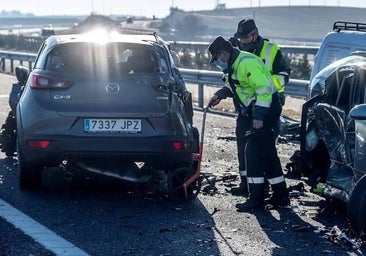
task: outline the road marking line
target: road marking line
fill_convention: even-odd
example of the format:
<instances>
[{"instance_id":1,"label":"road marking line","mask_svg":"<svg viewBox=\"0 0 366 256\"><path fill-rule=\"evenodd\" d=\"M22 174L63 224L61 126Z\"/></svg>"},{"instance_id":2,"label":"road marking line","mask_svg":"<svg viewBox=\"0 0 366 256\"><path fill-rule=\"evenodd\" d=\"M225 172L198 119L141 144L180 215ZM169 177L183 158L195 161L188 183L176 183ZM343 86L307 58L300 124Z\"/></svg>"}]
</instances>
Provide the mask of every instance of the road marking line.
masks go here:
<instances>
[{"instance_id":1,"label":"road marking line","mask_svg":"<svg viewBox=\"0 0 366 256\"><path fill-rule=\"evenodd\" d=\"M44 226L18 210L6 202L0 199L0 216L13 225L42 245L47 249L53 253L58 256L88 256L89 254L78 248L72 244Z\"/></svg>"},{"instance_id":2,"label":"road marking line","mask_svg":"<svg viewBox=\"0 0 366 256\"><path fill-rule=\"evenodd\" d=\"M0 95L0 98L8 98L10 96L8 95Z\"/></svg>"}]
</instances>

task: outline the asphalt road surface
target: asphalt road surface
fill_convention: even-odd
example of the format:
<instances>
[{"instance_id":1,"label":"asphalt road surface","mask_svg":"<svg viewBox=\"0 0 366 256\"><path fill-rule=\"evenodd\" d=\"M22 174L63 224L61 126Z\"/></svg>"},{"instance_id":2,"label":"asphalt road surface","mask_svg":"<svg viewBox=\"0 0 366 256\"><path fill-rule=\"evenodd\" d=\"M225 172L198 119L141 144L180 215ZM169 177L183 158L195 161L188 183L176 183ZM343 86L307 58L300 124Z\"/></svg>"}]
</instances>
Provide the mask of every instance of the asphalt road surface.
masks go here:
<instances>
[{"instance_id":1,"label":"asphalt road surface","mask_svg":"<svg viewBox=\"0 0 366 256\"><path fill-rule=\"evenodd\" d=\"M354 255L361 255L365 253L364 249L354 251L348 243L327 234L331 231L346 230L347 224L342 206L326 207L322 198L308 191L308 187L298 196L291 199L291 207L287 209L240 213L235 212L235 204L245 199L233 196L227 191L233 186L238 184L239 180L221 180L237 172L235 134L235 119L209 114L207 118L202 168L204 175L216 178L212 186L206 186L196 200L185 204L179 203L164 197L151 195L135 186L125 186L119 181L99 176L81 175L71 180L65 180L62 171L58 169L46 170L43 176L44 186L41 190L33 192L21 191L18 186L17 159L0 154L0 255L12 256L47 255L107 255L111 256L124 255L228 255ZM0 75L0 119L2 123L8 112L8 96L14 77L7 75ZM297 142L288 142L277 145L283 166L289 161L289 157L298 147ZM194 124L201 129L202 114L195 111ZM293 186L306 181L287 179L288 186Z\"/></svg>"}]
</instances>

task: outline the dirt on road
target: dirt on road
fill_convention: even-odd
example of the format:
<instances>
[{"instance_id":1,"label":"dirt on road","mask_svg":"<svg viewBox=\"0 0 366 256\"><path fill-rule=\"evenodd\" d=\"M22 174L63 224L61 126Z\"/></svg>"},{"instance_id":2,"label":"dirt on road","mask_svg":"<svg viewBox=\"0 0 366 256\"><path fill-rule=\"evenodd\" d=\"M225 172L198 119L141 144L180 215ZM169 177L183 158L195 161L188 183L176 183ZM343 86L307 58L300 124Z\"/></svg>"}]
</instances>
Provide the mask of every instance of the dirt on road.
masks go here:
<instances>
[{"instance_id":1,"label":"dirt on road","mask_svg":"<svg viewBox=\"0 0 366 256\"><path fill-rule=\"evenodd\" d=\"M230 189L239 184L235 129L235 119L231 117L225 117L208 113L206 122L202 168L203 175L212 178L204 182L203 190L199 196L200 200L204 203L208 211L216 215L212 216L220 230L226 230L228 236L235 240L236 235L238 240L242 240L244 244L231 244L235 255L322 255L326 254L333 255L352 255L355 251L354 244L344 241L338 237L353 238L349 229L346 216L346 209L344 204L328 200L312 192L310 188L306 183L307 178L285 179L291 195L291 206L285 210L272 210L260 213L235 213L235 203L243 202L245 198L231 195ZM287 172L286 164L290 162L290 157L299 147L299 141L289 139L277 143L278 154L285 173ZM283 114L290 113L292 118L300 118L302 105L306 100L287 97ZM202 113L195 111L194 124L200 129L202 122ZM228 230L236 219L235 230ZM206 92L205 100L210 97L211 91Z\"/></svg>"}]
</instances>

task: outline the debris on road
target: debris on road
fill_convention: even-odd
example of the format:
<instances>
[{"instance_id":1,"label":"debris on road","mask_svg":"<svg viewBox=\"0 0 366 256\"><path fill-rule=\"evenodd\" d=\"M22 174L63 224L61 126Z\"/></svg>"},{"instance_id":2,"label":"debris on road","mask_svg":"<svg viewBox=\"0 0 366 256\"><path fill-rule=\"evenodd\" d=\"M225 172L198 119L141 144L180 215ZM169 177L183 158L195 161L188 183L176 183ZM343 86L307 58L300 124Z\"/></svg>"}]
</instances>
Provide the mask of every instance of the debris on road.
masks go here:
<instances>
[{"instance_id":1,"label":"debris on road","mask_svg":"<svg viewBox=\"0 0 366 256\"><path fill-rule=\"evenodd\" d=\"M346 234L345 230L341 230L338 226L335 226L330 229L330 231L325 234L328 239L332 242L341 246L344 248L353 250L358 251L360 250L363 244L362 240L361 239L357 239L351 238Z\"/></svg>"},{"instance_id":2,"label":"debris on road","mask_svg":"<svg viewBox=\"0 0 366 256\"><path fill-rule=\"evenodd\" d=\"M238 174L231 172L227 172L222 175L214 175L211 173L203 173L202 176L202 182L201 191L203 194L210 195L212 196L218 192L218 190L216 186L216 183L221 182L226 186L230 186L231 182L236 181L237 177L238 179Z\"/></svg>"}]
</instances>

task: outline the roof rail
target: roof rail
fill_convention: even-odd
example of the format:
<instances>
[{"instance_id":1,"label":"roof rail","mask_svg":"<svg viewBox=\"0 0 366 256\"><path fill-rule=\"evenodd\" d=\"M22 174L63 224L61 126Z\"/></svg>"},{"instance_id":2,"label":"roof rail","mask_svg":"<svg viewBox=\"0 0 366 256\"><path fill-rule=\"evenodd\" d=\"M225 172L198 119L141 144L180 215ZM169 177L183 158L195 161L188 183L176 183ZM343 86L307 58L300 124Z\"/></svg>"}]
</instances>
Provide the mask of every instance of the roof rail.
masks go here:
<instances>
[{"instance_id":1,"label":"roof rail","mask_svg":"<svg viewBox=\"0 0 366 256\"><path fill-rule=\"evenodd\" d=\"M156 43L157 43L161 45L168 44L168 43L163 40L158 34L157 32L153 32L153 35L156 41Z\"/></svg>"},{"instance_id":2,"label":"roof rail","mask_svg":"<svg viewBox=\"0 0 366 256\"><path fill-rule=\"evenodd\" d=\"M156 42L159 42L160 41L158 36L157 32L153 32L153 36L155 37Z\"/></svg>"},{"instance_id":3,"label":"roof rail","mask_svg":"<svg viewBox=\"0 0 366 256\"><path fill-rule=\"evenodd\" d=\"M366 24L364 23L350 22L340 21L336 21L333 26L333 31L338 32L342 31L340 30L355 31L359 31L366 32Z\"/></svg>"}]
</instances>

